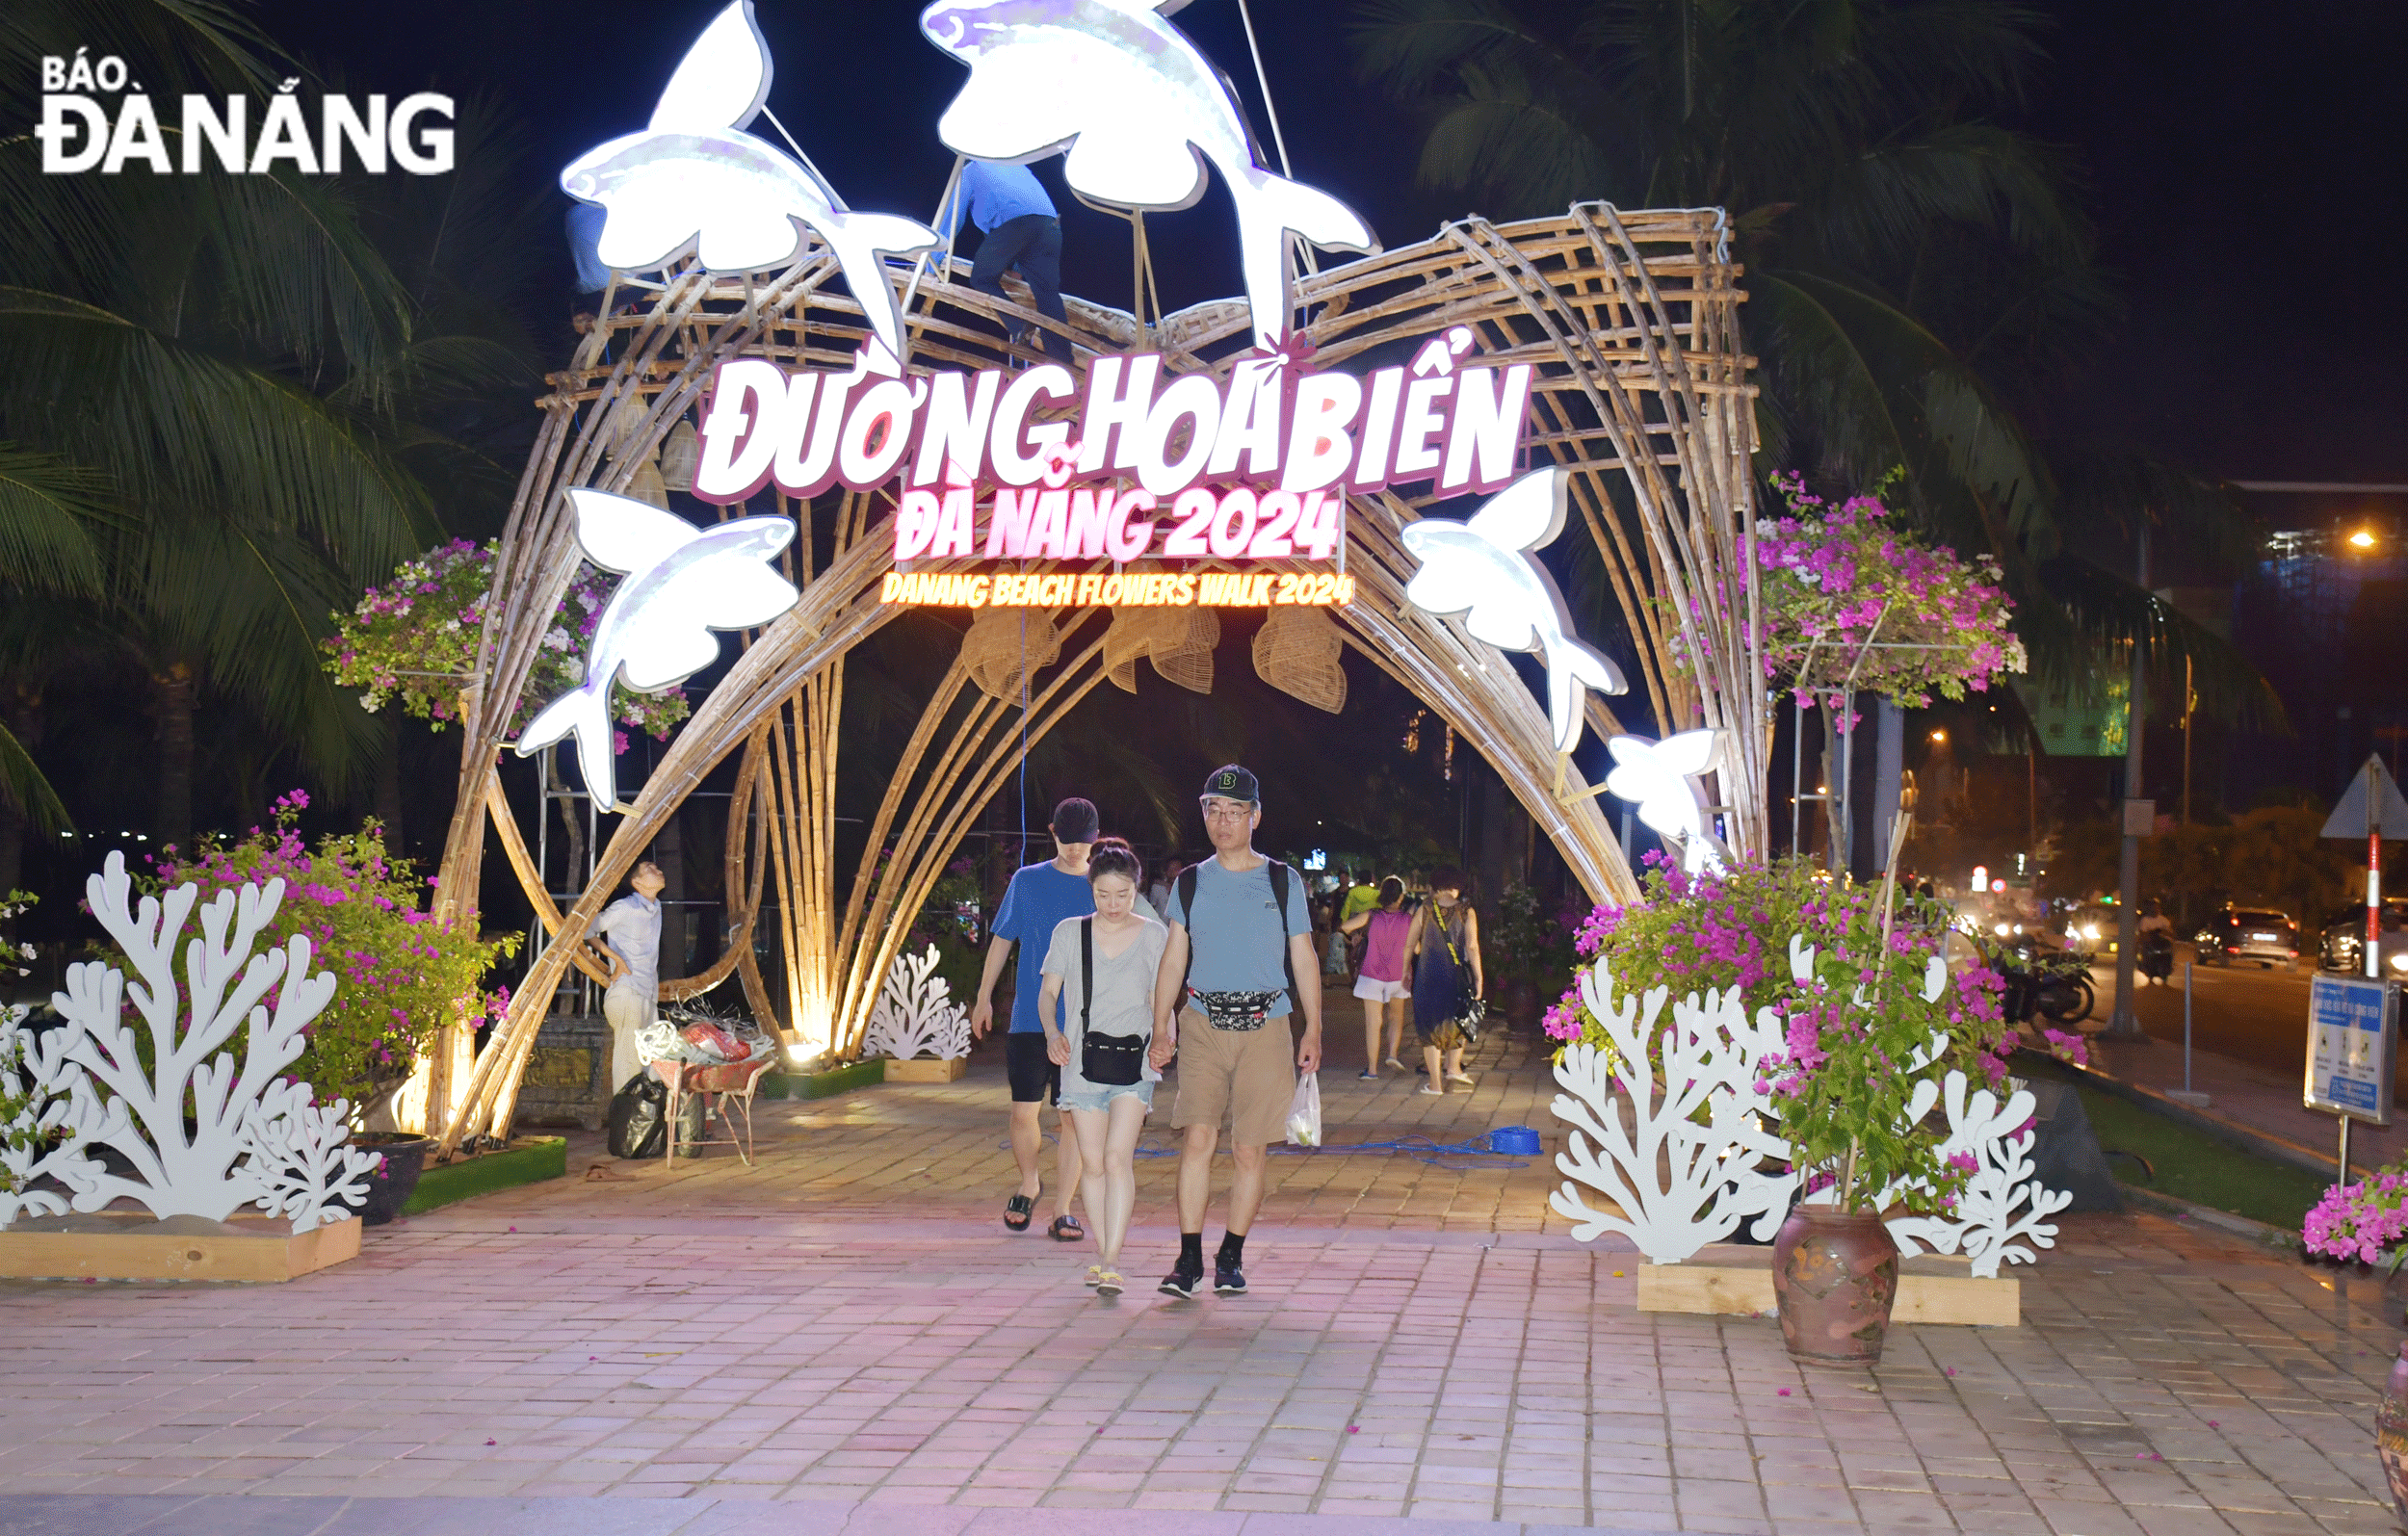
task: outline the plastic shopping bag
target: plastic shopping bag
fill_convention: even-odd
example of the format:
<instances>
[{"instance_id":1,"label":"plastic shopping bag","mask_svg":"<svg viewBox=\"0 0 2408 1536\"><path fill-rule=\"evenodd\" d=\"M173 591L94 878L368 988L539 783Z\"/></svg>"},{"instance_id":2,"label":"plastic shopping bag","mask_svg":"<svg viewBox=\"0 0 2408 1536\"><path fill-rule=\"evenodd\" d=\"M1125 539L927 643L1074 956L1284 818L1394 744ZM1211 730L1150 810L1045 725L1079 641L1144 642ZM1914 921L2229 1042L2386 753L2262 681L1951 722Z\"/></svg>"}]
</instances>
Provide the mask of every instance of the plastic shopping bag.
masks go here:
<instances>
[{"instance_id":1,"label":"plastic shopping bag","mask_svg":"<svg viewBox=\"0 0 2408 1536\"><path fill-rule=\"evenodd\" d=\"M1287 1143L1315 1149L1322 1144L1322 1111L1317 1073L1308 1073L1301 1077L1293 1099L1287 1121Z\"/></svg>"}]
</instances>

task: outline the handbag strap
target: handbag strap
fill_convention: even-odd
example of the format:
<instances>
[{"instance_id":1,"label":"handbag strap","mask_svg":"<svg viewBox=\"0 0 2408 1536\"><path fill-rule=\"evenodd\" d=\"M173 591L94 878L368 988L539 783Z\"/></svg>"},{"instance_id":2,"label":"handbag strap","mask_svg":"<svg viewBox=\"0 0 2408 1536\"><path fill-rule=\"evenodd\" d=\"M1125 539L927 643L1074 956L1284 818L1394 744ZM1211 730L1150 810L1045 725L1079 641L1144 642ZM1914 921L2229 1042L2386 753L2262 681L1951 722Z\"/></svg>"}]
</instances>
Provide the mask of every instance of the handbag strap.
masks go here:
<instances>
[{"instance_id":1,"label":"handbag strap","mask_svg":"<svg viewBox=\"0 0 2408 1536\"><path fill-rule=\"evenodd\" d=\"M1467 970L1453 938L1450 924L1443 920L1438 924L1442 939L1458 973L1463 973Z\"/></svg>"},{"instance_id":2,"label":"handbag strap","mask_svg":"<svg viewBox=\"0 0 2408 1536\"><path fill-rule=\"evenodd\" d=\"M1093 961L1092 915L1081 919L1081 943L1083 981L1081 1018L1081 1040L1086 1040L1090 1020L1094 974Z\"/></svg>"}]
</instances>

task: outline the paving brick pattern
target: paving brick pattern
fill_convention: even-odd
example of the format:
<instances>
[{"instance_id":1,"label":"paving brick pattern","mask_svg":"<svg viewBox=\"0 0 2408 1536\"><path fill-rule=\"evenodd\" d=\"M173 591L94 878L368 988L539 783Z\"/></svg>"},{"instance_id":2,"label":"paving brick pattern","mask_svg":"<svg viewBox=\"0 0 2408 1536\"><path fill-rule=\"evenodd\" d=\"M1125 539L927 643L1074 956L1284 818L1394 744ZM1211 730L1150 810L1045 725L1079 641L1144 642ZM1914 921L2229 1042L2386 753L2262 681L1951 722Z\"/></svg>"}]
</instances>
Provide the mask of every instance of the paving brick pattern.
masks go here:
<instances>
[{"instance_id":1,"label":"paving brick pattern","mask_svg":"<svg viewBox=\"0 0 2408 1536\"><path fill-rule=\"evenodd\" d=\"M1791 1365L1771 1322L1636 1314L1634 1254L1572 1242L1544 1210L1547 1167L1443 1166L1395 1155L1277 1159L1277 1190L1249 1248L1250 1295L1182 1303L1140 1289L1103 1303L1078 1283L1091 1250L1002 1233L1001 1095L981 1077L952 1088L888 1089L778 1110L774 1148L752 1171L717 1153L688 1171L526 1187L372 1233L359 1262L282 1287L0 1286L0 1530L249 1529L460 1529L604 1531L1034 1530L1000 1512L1149 1511L1108 1527L1254 1536L1429 1522L1745 1533L1952 1530L2095 1536L2351 1536L2394 1529L2369 1427L2399 1332L2376 1288L2151 1215L2080 1217L2026 1281L2023 1329L1900 1327L1871 1376ZM1445 1140L1519 1119L1546 1129L1534 1063L1491 1046L1474 1094L1420 1101L1332 1075L1330 1140L1376 1140L1419 1124ZM1145 1164L1129 1272L1150 1277L1169 1255L1168 1159Z\"/></svg>"}]
</instances>

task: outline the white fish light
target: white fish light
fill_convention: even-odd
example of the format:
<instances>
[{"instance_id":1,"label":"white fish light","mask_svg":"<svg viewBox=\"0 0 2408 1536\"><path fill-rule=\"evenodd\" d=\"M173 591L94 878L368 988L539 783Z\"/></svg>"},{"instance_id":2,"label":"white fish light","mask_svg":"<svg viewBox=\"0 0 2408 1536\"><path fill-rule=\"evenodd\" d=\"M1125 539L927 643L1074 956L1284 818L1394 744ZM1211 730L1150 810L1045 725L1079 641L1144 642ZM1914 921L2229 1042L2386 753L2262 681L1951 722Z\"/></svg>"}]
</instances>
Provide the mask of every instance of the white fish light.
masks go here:
<instances>
[{"instance_id":1,"label":"white fish light","mask_svg":"<svg viewBox=\"0 0 2408 1536\"><path fill-rule=\"evenodd\" d=\"M561 185L570 195L604 207L608 216L596 248L600 261L615 271L647 271L662 267L693 243L704 267L715 273L777 270L792 261L800 246L799 222L830 247L874 332L899 356L903 351L902 312L879 253L917 255L940 243L935 232L909 218L851 212L817 171L745 130L762 110L772 78L770 55L753 18L752 0L735 0L701 33L663 91L646 130L597 145L562 171Z\"/></svg>"},{"instance_id":2,"label":"white fish light","mask_svg":"<svg viewBox=\"0 0 2408 1536\"><path fill-rule=\"evenodd\" d=\"M1721 733L1711 728L1679 733L1655 742L1632 736L1610 737L1607 746L1616 765L1606 779L1606 791L1635 805L1640 822L1679 844L1685 869L1693 873L1722 866L1721 849L1705 825L1709 803L1699 781L1718 756Z\"/></svg>"},{"instance_id":3,"label":"white fish light","mask_svg":"<svg viewBox=\"0 0 2408 1536\"><path fill-rule=\"evenodd\" d=\"M597 620L582 686L546 706L521 732L515 751L525 757L574 734L589 791L601 810L617 811L610 702L614 682L636 691L664 691L714 662L721 645L712 631L744 629L766 623L796 604L797 588L767 564L791 543L796 526L784 517L747 517L702 529L638 500L582 488L567 493L577 512L578 542L589 561L625 576Z\"/></svg>"},{"instance_id":4,"label":"white fish light","mask_svg":"<svg viewBox=\"0 0 2408 1536\"><path fill-rule=\"evenodd\" d=\"M1070 187L1101 202L1149 211L1191 207L1204 192L1206 161L1220 170L1238 214L1246 294L1258 347L1271 351L1289 332L1291 269L1286 236L1290 231L1323 248L1362 252L1378 250L1377 240L1361 217L1328 195L1266 169L1231 86L1188 37L1165 18L1185 0L936 0L921 15L921 30L930 40L970 66L971 78L939 121L938 134L947 146L974 159L1023 164L1068 147L1063 172Z\"/></svg>"},{"instance_id":5,"label":"white fish light","mask_svg":"<svg viewBox=\"0 0 2408 1536\"><path fill-rule=\"evenodd\" d=\"M1626 692L1628 684L1612 663L1573 638L1573 625L1558 588L1533 553L1560 534L1567 516L1568 475L1552 467L1527 475L1491 498L1466 523L1426 518L1403 528L1403 543L1424 563L1406 586L1406 599L1433 615L1464 614L1463 625L1472 638L1504 650L1539 653L1547 669L1550 717L1557 751L1569 752L1581 734L1583 688L1609 693Z\"/></svg>"}]
</instances>

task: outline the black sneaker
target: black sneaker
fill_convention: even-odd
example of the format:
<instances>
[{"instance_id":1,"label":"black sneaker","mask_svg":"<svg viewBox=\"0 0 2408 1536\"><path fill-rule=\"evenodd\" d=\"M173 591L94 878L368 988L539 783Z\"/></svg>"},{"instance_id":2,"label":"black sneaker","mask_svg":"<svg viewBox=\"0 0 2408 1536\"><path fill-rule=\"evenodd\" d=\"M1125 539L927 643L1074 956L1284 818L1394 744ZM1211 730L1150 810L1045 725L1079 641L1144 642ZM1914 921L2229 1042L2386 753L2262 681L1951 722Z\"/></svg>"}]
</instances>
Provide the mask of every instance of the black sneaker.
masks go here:
<instances>
[{"instance_id":1,"label":"black sneaker","mask_svg":"<svg viewBox=\"0 0 2408 1536\"><path fill-rule=\"evenodd\" d=\"M1219 1294L1244 1294L1247 1289L1247 1284L1242 1269L1238 1264L1217 1263L1215 1266L1215 1291Z\"/></svg>"},{"instance_id":2,"label":"black sneaker","mask_svg":"<svg viewBox=\"0 0 2408 1536\"><path fill-rule=\"evenodd\" d=\"M1185 1299L1192 1299L1201 1283L1202 1277L1200 1269L1191 1270L1180 1265L1165 1277L1158 1288L1162 1293Z\"/></svg>"}]
</instances>

